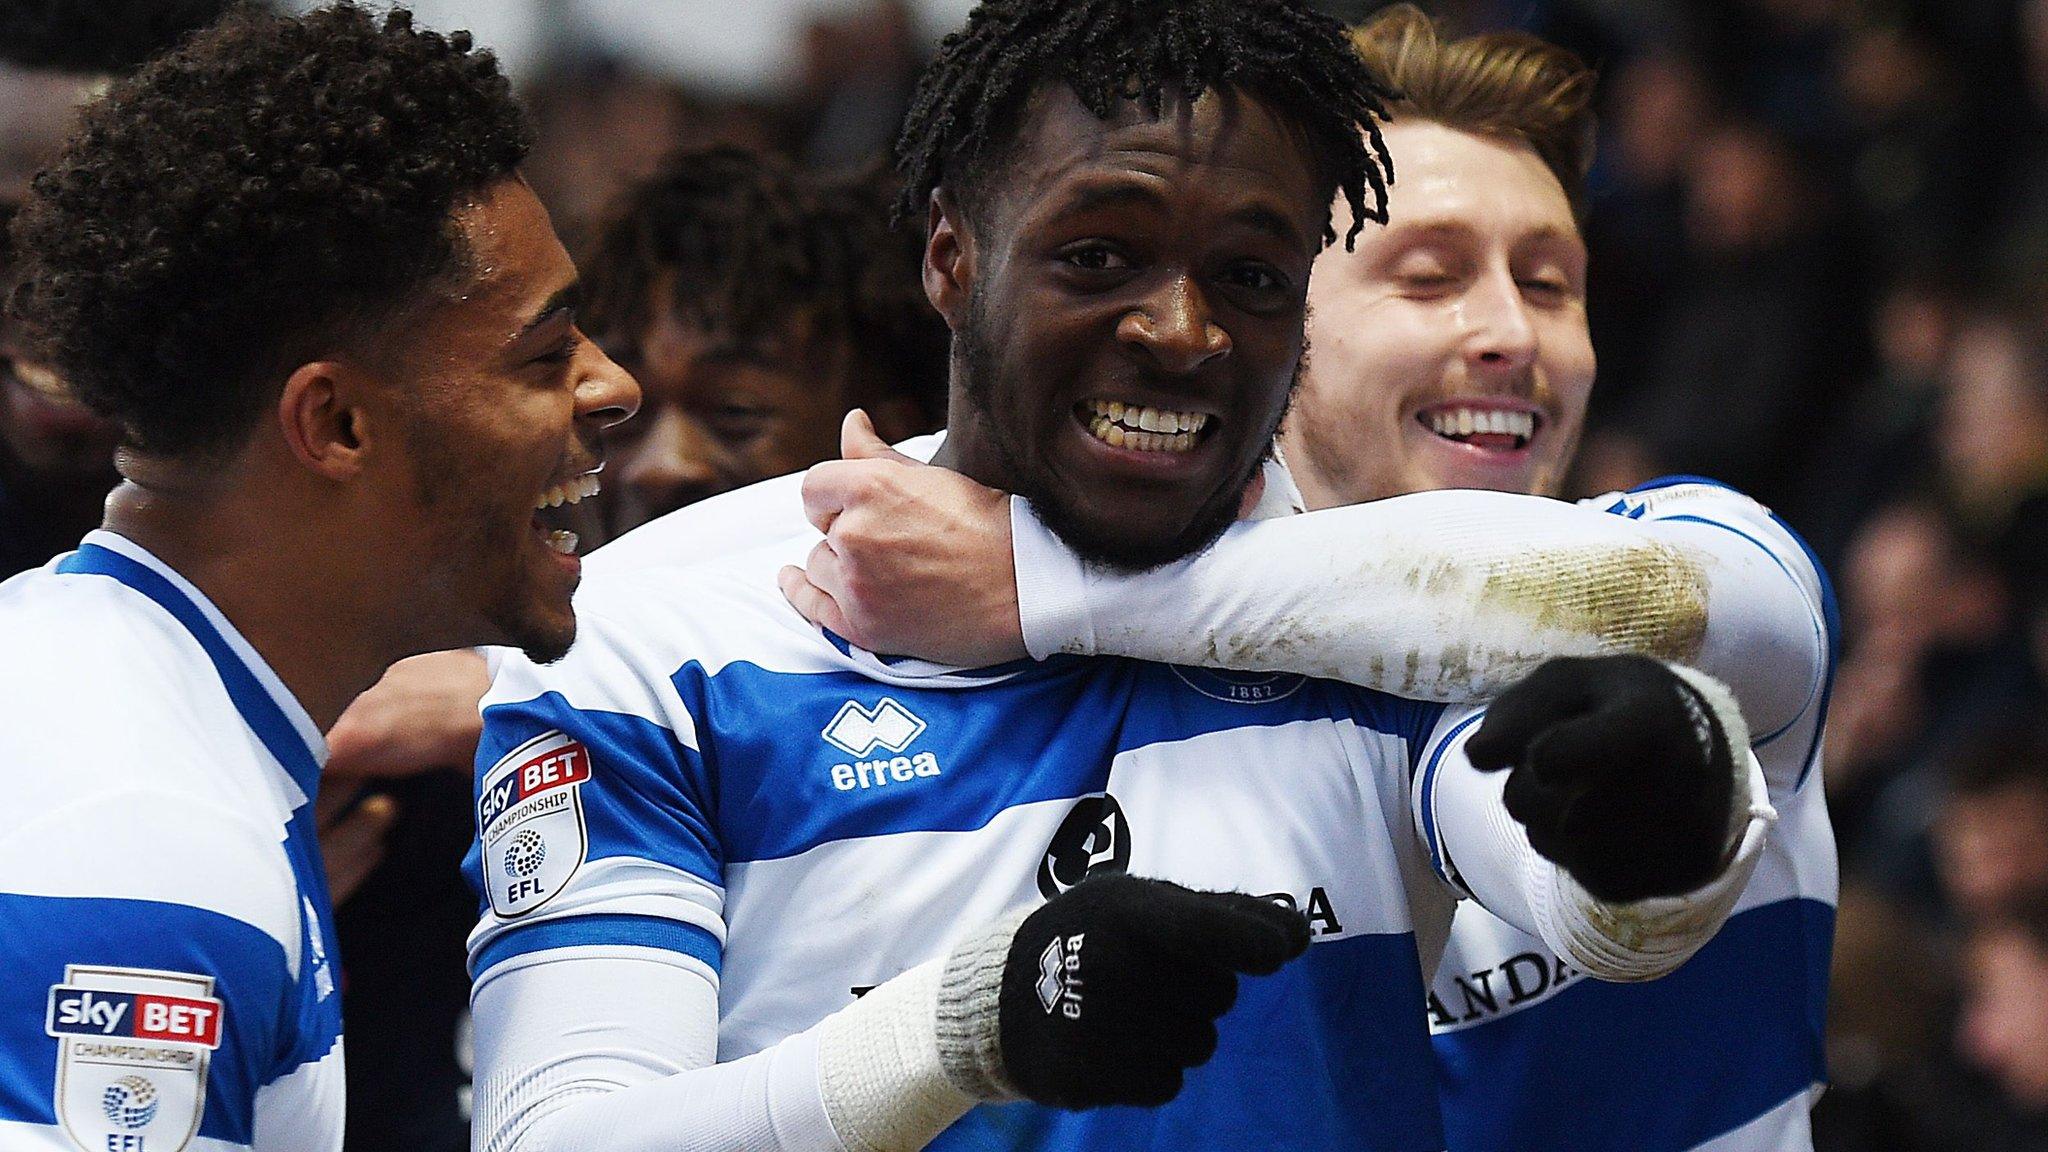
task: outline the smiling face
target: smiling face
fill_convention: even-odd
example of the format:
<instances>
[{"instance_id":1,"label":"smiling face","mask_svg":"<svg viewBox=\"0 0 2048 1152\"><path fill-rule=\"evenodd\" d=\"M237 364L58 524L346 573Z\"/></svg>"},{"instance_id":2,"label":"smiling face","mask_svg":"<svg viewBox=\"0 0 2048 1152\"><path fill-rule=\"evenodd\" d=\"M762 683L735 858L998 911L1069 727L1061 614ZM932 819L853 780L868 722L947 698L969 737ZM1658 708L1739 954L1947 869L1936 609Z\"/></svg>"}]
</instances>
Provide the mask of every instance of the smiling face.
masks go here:
<instances>
[{"instance_id":1,"label":"smiling face","mask_svg":"<svg viewBox=\"0 0 2048 1152\"><path fill-rule=\"evenodd\" d=\"M1327 198L1304 139L1264 106L1233 91L1211 92L1192 103L1169 97L1156 118L1128 103L1109 121L1098 120L1063 86L1035 95L1013 147L966 218L955 204L938 217L927 258L927 286L956 336L950 436L941 460L976 478L1027 496L1062 539L1090 558L1130 569L1156 565L1196 551L1227 526L1277 427L1298 365L1308 274L1326 222Z\"/></svg>"},{"instance_id":2,"label":"smiling face","mask_svg":"<svg viewBox=\"0 0 2048 1152\"><path fill-rule=\"evenodd\" d=\"M1389 225L1365 230L1352 253L1334 245L1319 258L1310 295L1312 354L1282 441L1287 461L1311 509L1411 492L1457 487L1556 495L1576 448L1595 371L1585 308L1586 253L1564 191L1535 151L1519 141L1460 131L1427 121L1397 119L1384 133L1398 176L1389 193Z\"/></svg>"},{"instance_id":3,"label":"smiling face","mask_svg":"<svg viewBox=\"0 0 2048 1152\"><path fill-rule=\"evenodd\" d=\"M629 416L639 403L638 385L576 329L576 272L538 200L522 181L508 179L495 184L455 215L473 269L461 289L417 310L393 359L392 386L404 457L390 486L393 531L408 551L415 621L433 621L435 648L487 643L513 645L542 661L560 658L576 635L570 599L581 573L573 536L553 524L554 507L596 492L600 430Z\"/></svg>"}]
</instances>

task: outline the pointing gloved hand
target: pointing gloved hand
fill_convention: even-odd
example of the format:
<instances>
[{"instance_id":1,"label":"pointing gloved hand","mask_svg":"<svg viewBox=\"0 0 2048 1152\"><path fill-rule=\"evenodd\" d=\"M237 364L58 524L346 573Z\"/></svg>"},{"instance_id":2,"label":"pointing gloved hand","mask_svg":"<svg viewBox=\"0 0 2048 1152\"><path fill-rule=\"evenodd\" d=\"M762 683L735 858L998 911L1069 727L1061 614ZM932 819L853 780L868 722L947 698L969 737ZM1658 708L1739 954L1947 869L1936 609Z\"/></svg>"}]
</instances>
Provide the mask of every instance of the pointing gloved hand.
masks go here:
<instances>
[{"instance_id":1,"label":"pointing gloved hand","mask_svg":"<svg viewBox=\"0 0 2048 1152\"><path fill-rule=\"evenodd\" d=\"M1300 912L1242 893L1197 892L1169 882L1121 875L1085 881L1040 906L1011 931L1002 928L961 945L947 962L939 996L940 1051L955 1082L984 1081L999 1092L1062 1108L1164 1104L1180 1091L1184 1071L1208 1060L1218 1044L1214 1021L1234 1004L1239 974L1265 975L1305 952L1311 936Z\"/></svg>"},{"instance_id":2,"label":"pointing gloved hand","mask_svg":"<svg viewBox=\"0 0 2048 1152\"><path fill-rule=\"evenodd\" d=\"M1727 689L1703 674L1636 655L1552 659L1500 695L1465 748L1474 767L1510 771L1503 799L1510 815L1524 825L1533 849L1566 870L1593 897L1615 903L1688 893L1717 877L1743 831L1733 812L1738 765L1747 766L1746 728ZM1743 748L1731 747L1731 731Z\"/></svg>"}]
</instances>

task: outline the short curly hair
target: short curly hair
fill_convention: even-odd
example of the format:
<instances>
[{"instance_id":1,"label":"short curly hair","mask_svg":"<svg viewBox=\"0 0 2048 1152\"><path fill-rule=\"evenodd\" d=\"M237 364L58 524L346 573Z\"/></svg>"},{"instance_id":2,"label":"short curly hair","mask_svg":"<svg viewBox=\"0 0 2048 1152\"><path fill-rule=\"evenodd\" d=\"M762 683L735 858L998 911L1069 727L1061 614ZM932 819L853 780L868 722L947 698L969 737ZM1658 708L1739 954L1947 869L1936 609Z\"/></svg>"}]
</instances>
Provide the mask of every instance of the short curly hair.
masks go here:
<instances>
[{"instance_id":1,"label":"short curly hair","mask_svg":"<svg viewBox=\"0 0 2048 1152\"><path fill-rule=\"evenodd\" d=\"M0 6L0 58L27 67L83 73L124 73L218 18L234 0L10 0Z\"/></svg>"},{"instance_id":2,"label":"short curly hair","mask_svg":"<svg viewBox=\"0 0 2048 1152\"><path fill-rule=\"evenodd\" d=\"M797 321L818 325L815 335L850 342L892 392L908 395L931 415L942 414L950 333L924 296L918 270L923 247L917 237L887 226L895 185L879 170L821 179L799 171L783 159L734 147L724 146L672 154L653 177L630 188L613 208L585 260L585 326L600 337L636 334L652 320L654 285L669 275L669 297L660 303L691 323L748 345L782 341Z\"/></svg>"},{"instance_id":3,"label":"short curly hair","mask_svg":"<svg viewBox=\"0 0 2048 1152\"><path fill-rule=\"evenodd\" d=\"M283 371L378 330L467 266L453 212L490 185L513 175L530 146L530 129L491 53L474 49L466 32L446 36L414 27L409 11L394 10L380 20L350 3L295 18L241 6L176 51L155 60L90 106L57 160L37 178L13 229L23 272L11 303L43 354L88 405L120 422L133 446L158 455L224 450L244 437Z\"/></svg>"}]
</instances>

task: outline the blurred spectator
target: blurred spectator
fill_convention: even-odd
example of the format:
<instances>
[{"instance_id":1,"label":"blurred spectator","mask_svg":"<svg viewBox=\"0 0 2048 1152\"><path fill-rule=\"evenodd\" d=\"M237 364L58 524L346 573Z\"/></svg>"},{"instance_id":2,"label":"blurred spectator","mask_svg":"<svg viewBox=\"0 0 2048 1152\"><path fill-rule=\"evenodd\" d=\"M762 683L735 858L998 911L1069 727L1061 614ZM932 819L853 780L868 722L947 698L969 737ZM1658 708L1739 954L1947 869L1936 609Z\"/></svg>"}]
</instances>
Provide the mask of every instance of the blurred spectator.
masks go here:
<instances>
[{"instance_id":1,"label":"blurred spectator","mask_svg":"<svg viewBox=\"0 0 2048 1152\"><path fill-rule=\"evenodd\" d=\"M36 566L73 547L84 534L100 523L103 499L119 478L113 467L113 451L119 437L117 426L72 400L50 369L23 357L20 339L0 314L0 578ZM7 227L17 206L0 200L0 297L4 297L10 263Z\"/></svg>"},{"instance_id":2,"label":"blurred spectator","mask_svg":"<svg viewBox=\"0 0 2048 1152\"><path fill-rule=\"evenodd\" d=\"M1784 511L1798 508L1797 467L1829 423L1841 394L1866 366L1853 254L1823 221L1815 193L1784 141L1756 123L1722 122L1703 137L1687 168L1685 218L1691 270L1656 333L1648 377L1618 424L1640 454L1640 471L1700 473L1731 484Z\"/></svg>"},{"instance_id":3,"label":"blurred spectator","mask_svg":"<svg viewBox=\"0 0 2048 1152\"><path fill-rule=\"evenodd\" d=\"M552 214L557 229L573 251L583 248L606 207L633 185L650 178L668 153L724 143L744 147L769 147L775 140L768 111L697 95L674 83L629 71L607 61L592 60L545 77L526 94L536 125L536 147L522 170Z\"/></svg>"},{"instance_id":4,"label":"blurred spectator","mask_svg":"<svg viewBox=\"0 0 2048 1152\"><path fill-rule=\"evenodd\" d=\"M1934 826L1935 858L1944 894L1952 908L1966 918L1981 918L2009 906L2031 890L2048 891L2048 734L2037 723L1993 729L1973 736L1944 757L1945 795Z\"/></svg>"},{"instance_id":5,"label":"blurred spectator","mask_svg":"<svg viewBox=\"0 0 2048 1152\"><path fill-rule=\"evenodd\" d=\"M815 18L805 32L801 91L795 103L805 126L797 153L806 164L825 169L852 167L889 155L924 61L924 47L917 38L914 14L905 0L872 0L860 7L828 17Z\"/></svg>"},{"instance_id":6,"label":"blurred spectator","mask_svg":"<svg viewBox=\"0 0 2048 1152\"><path fill-rule=\"evenodd\" d=\"M1806 537L1830 571L1839 570L1850 540L1877 509L1907 496L1926 480L1933 467L1933 428L1940 401L1941 374L1962 316L1960 279L1948 265L1938 262L1900 272L1878 296L1869 318L1870 343L1876 355L1875 371L1843 408L1840 419L1823 433L1810 458L1804 478Z\"/></svg>"},{"instance_id":7,"label":"blurred spectator","mask_svg":"<svg viewBox=\"0 0 2048 1152\"><path fill-rule=\"evenodd\" d=\"M1841 891L1830 986L1826 1054L1832 1083L1814 1111L1815 1152L1983 1152L2008 1121L1989 1089L1956 1065L1949 1042L1955 974L1942 941L1904 907L1853 881Z\"/></svg>"},{"instance_id":8,"label":"blurred spectator","mask_svg":"<svg viewBox=\"0 0 2048 1152\"><path fill-rule=\"evenodd\" d=\"M2029 1121L2004 1147L2030 1150L2048 1149L2048 896L2036 892L1974 923L1963 950L1964 995L1956 1042L1961 1054L1993 1076L2014 1109Z\"/></svg>"}]
</instances>

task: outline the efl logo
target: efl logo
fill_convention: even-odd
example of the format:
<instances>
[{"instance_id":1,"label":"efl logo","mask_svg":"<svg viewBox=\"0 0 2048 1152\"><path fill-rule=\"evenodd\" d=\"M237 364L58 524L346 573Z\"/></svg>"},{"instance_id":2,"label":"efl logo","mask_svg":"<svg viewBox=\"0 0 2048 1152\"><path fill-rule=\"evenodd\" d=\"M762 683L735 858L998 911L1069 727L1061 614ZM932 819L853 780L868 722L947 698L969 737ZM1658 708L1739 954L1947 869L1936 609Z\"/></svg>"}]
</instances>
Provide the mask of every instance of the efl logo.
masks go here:
<instances>
[{"instance_id":1,"label":"efl logo","mask_svg":"<svg viewBox=\"0 0 2048 1152\"><path fill-rule=\"evenodd\" d=\"M219 1048L223 1005L219 999L116 992L70 985L57 985L50 988L46 1032L52 1036L79 1036L171 1042L194 1045L211 1050Z\"/></svg>"},{"instance_id":2,"label":"efl logo","mask_svg":"<svg viewBox=\"0 0 2048 1152\"><path fill-rule=\"evenodd\" d=\"M480 825L487 826L506 809L542 793L588 781L591 776L591 760L586 747L579 742L571 741L536 755L492 784L481 800L479 809Z\"/></svg>"}]
</instances>

